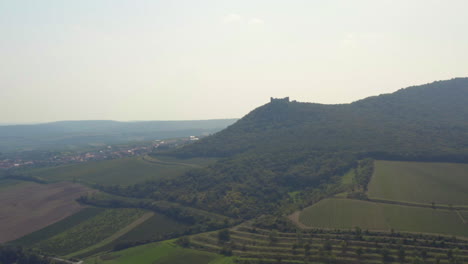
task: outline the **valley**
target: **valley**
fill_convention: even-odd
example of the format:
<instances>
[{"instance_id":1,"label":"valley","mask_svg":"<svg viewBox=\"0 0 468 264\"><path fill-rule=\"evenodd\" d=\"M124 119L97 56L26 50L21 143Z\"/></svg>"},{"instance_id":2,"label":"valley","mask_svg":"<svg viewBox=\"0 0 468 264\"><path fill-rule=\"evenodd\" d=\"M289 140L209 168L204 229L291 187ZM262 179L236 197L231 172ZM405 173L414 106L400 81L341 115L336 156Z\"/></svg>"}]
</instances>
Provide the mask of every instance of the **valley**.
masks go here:
<instances>
[{"instance_id":1,"label":"valley","mask_svg":"<svg viewBox=\"0 0 468 264\"><path fill-rule=\"evenodd\" d=\"M137 156L37 168L10 168L0 172L1 237L4 249L26 248L40 255L90 263L150 263L154 264L191 263L207 264L254 263L461 263L468 261L468 140L467 108L465 102L468 97L468 78L461 78L403 89L391 94L367 98L350 104L324 105L277 99L255 109L241 119L218 133L178 146L154 149Z\"/></svg>"}]
</instances>

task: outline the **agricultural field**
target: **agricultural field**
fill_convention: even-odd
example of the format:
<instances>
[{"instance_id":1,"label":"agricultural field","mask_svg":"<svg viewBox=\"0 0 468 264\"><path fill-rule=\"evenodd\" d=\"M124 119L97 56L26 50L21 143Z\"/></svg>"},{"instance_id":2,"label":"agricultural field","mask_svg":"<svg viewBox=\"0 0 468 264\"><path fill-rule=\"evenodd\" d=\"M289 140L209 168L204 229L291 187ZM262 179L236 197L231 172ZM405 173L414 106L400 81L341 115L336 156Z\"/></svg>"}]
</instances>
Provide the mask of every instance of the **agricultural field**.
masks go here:
<instances>
[{"instance_id":1,"label":"agricultural field","mask_svg":"<svg viewBox=\"0 0 468 264\"><path fill-rule=\"evenodd\" d=\"M173 157L167 156L162 156L148 155L143 157L144 160L147 161L155 163L174 165L178 165L187 166L195 168L204 167L212 164L217 161L217 158L197 158L181 159Z\"/></svg>"},{"instance_id":2,"label":"agricultural field","mask_svg":"<svg viewBox=\"0 0 468 264\"><path fill-rule=\"evenodd\" d=\"M335 230L313 229L294 232L281 232L257 228L244 223L228 230L229 235L227 239L220 240L219 232L211 232L194 235L189 237L189 247L195 249L211 252L228 252L233 255L237 263L243 264L262 263L266 264L281 263L325 263L348 264L407 263L468 263L468 241L452 237L436 236L421 234L378 232L362 230Z\"/></svg>"},{"instance_id":3,"label":"agricultural field","mask_svg":"<svg viewBox=\"0 0 468 264\"><path fill-rule=\"evenodd\" d=\"M176 177L193 168L199 166L203 166L214 161L214 159L203 159L199 158L195 159L180 160L165 158L141 157L136 157L92 162L54 167L29 170L24 172L25 175L36 177L50 182L67 181L75 181L90 184L110 184L129 185L155 179L166 177Z\"/></svg>"},{"instance_id":4,"label":"agricultural field","mask_svg":"<svg viewBox=\"0 0 468 264\"><path fill-rule=\"evenodd\" d=\"M431 204L433 202L436 204L468 205L468 164L444 163L403 162L397 161L375 161L374 166L374 173L368 187L368 197L389 200Z\"/></svg>"},{"instance_id":5,"label":"agricultural field","mask_svg":"<svg viewBox=\"0 0 468 264\"><path fill-rule=\"evenodd\" d=\"M161 214L155 213L152 217L131 231L119 238L116 242L117 243L125 242L157 239L157 238L171 233L180 231L188 227L187 225L180 223Z\"/></svg>"},{"instance_id":6,"label":"agricultural field","mask_svg":"<svg viewBox=\"0 0 468 264\"><path fill-rule=\"evenodd\" d=\"M376 230L390 230L426 233L436 233L468 237L468 229L467 225L463 223L456 211L395 205L348 199L325 199L303 210L299 217L299 221L306 226L317 228L326 228L351 229L357 226L363 229Z\"/></svg>"},{"instance_id":7,"label":"agricultural field","mask_svg":"<svg viewBox=\"0 0 468 264\"><path fill-rule=\"evenodd\" d=\"M79 197L93 191L83 185L64 182L61 183L50 184L24 183L14 185L4 189L0 193L0 243L14 240L32 232L39 230L49 225L57 222L80 211L85 207L74 201Z\"/></svg>"},{"instance_id":8,"label":"agricultural field","mask_svg":"<svg viewBox=\"0 0 468 264\"><path fill-rule=\"evenodd\" d=\"M464 221L467 226L468 229L468 211L461 211L460 214L463 219L462 221Z\"/></svg>"},{"instance_id":9,"label":"agricultural field","mask_svg":"<svg viewBox=\"0 0 468 264\"><path fill-rule=\"evenodd\" d=\"M91 257L85 260L85 264L125 264L129 263L148 264L188 264L186 263L195 264L233 264L232 259L216 254L207 252L184 248L177 246L172 241L164 241L166 242L153 243L127 249L99 256Z\"/></svg>"},{"instance_id":10,"label":"agricultural field","mask_svg":"<svg viewBox=\"0 0 468 264\"><path fill-rule=\"evenodd\" d=\"M341 179L341 184L345 185L343 186L347 186L352 185L355 177L355 171L354 169L350 169Z\"/></svg>"},{"instance_id":11,"label":"agricultural field","mask_svg":"<svg viewBox=\"0 0 468 264\"><path fill-rule=\"evenodd\" d=\"M68 229L73 227L103 212L106 209L93 207L88 207L56 223L34 232L18 239L9 243L9 244L22 246L29 247L43 240L46 240L60 233L64 232Z\"/></svg>"},{"instance_id":12,"label":"agricultural field","mask_svg":"<svg viewBox=\"0 0 468 264\"><path fill-rule=\"evenodd\" d=\"M41 241L33 246L36 247L47 253L64 256L92 246L115 234L134 222L144 215L147 211L139 209L107 209L101 213L71 228L48 239Z\"/></svg>"},{"instance_id":13,"label":"agricultural field","mask_svg":"<svg viewBox=\"0 0 468 264\"><path fill-rule=\"evenodd\" d=\"M137 243L161 240L175 232L180 232L186 229L187 226L158 213L151 213L151 216L146 219L141 223L134 227L117 238L111 241L112 237L104 239L108 241L103 241L86 249L75 252L69 255L78 258L85 258L89 256L94 255L100 252L104 252L114 250L115 246L129 245ZM117 234L122 232L124 230L120 230Z\"/></svg>"},{"instance_id":14,"label":"agricultural field","mask_svg":"<svg viewBox=\"0 0 468 264\"><path fill-rule=\"evenodd\" d=\"M21 183L25 183L23 181L19 181L10 179L1 179L0 177L0 191L5 190L3 189L9 188L15 185L17 185Z\"/></svg>"}]
</instances>

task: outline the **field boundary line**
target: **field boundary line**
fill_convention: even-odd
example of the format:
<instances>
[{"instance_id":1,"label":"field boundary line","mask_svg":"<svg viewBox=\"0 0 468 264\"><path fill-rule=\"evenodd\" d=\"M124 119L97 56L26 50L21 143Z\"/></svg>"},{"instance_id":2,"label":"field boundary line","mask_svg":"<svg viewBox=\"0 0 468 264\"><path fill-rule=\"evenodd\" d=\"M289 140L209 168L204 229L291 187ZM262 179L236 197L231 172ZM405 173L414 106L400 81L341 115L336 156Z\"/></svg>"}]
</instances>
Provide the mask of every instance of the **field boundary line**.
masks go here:
<instances>
[{"instance_id":1,"label":"field boundary line","mask_svg":"<svg viewBox=\"0 0 468 264\"><path fill-rule=\"evenodd\" d=\"M458 209L456 212L460 218L462 220L463 224L467 224L467 222L462 215Z\"/></svg>"},{"instance_id":2,"label":"field boundary line","mask_svg":"<svg viewBox=\"0 0 468 264\"><path fill-rule=\"evenodd\" d=\"M451 207L447 205L437 205L437 204L433 206L430 204L415 203L402 201L387 200L383 199L374 198L370 198L366 200L355 199L351 198L334 198L337 199L348 199L364 201L387 204L406 206L413 207L427 208L434 209L449 210L447 211L456 210L468 210L468 207L461 205L455 205Z\"/></svg>"},{"instance_id":3,"label":"field boundary line","mask_svg":"<svg viewBox=\"0 0 468 264\"><path fill-rule=\"evenodd\" d=\"M170 162L162 161L158 159L153 157L143 156L142 159L147 162L155 164L172 165L180 165L195 168L201 168L203 167L195 164L184 163L176 162Z\"/></svg>"},{"instance_id":4,"label":"field boundary line","mask_svg":"<svg viewBox=\"0 0 468 264\"><path fill-rule=\"evenodd\" d=\"M122 236L133 230L135 228L146 221L153 216L154 216L154 212L147 212L142 216L115 233L101 241L96 244L92 245L88 247L72 253L66 256L64 258L68 258L85 253L92 250L106 245L116 240Z\"/></svg>"}]
</instances>

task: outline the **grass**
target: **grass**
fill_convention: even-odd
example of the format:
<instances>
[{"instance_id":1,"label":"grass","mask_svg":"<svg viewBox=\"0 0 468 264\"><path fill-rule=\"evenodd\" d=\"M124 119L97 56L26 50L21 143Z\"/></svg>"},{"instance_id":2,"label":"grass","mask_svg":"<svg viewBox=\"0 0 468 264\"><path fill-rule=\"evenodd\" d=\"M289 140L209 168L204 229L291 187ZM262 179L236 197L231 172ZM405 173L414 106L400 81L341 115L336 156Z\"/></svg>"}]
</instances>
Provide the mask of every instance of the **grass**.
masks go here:
<instances>
[{"instance_id":1,"label":"grass","mask_svg":"<svg viewBox=\"0 0 468 264\"><path fill-rule=\"evenodd\" d=\"M180 175L196 166L204 166L214 161L213 159L194 159L180 160L181 163L177 163L175 159L167 159L159 158L162 162L154 162L141 156L137 157L98 161L55 167L36 169L24 172L25 174L41 178L49 182L66 181L74 181L83 182L89 184L112 184L129 185L143 182L147 180L152 180L165 177L175 177ZM185 164L190 164L190 166L184 165Z\"/></svg>"},{"instance_id":2,"label":"grass","mask_svg":"<svg viewBox=\"0 0 468 264\"><path fill-rule=\"evenodd\" d=\"M109 243L104 243L107 241L104 241L80 252L74 252L73 255L79 258L87 257L95 254L101 252L109 251L113 249L116 245L123 243L127 243L156 240L160 240L165 236L174 232L182 231L188 227L183 224L177 222L163 215L157 213L153 213L153 216L113 241Z\"/></svg>"},{"instance_id":3,"label":"grass","mask_svg":"<svg viewBox=\"0 0 468 264\"><path fill-rule=\"evenodd\" d=\"M136 241L143 240L148 240L155 239L163 235L171 233L180 231L186 228L186 225L175 221L161 214L155 213L152 217L134 229L130 232L119 238L116 242Z\"/></svg>"},{"instance_id":4,"label":"grass","mask_svg":"<svg viewBox=\"0 0 468 264\"><path fill-rule=\"evenodd\" d=\"M64 232L68 229L85 221L103 212L106 209L91 207L82 210L77 213L70 216L56 223L39 230L14 241L10 243L14 245L19 245L23 246L28 247L43 240L46 240L60 233Z\"/></svg>"},{"instance_id":5,"label":"grass","mask_svg":"<svg viewBox=\"0 0 468 264\"><path fill-rule=\"evenodd\" d=\"M35 246L45 252L63 256L80 250L89 247L98 243L122 229L143 215L146 211L139 209L108 209L103 212L65 231L46 240L39 242Z\"/></svg>"},{"instance_id":6,"label":"grass","mask_svg":"<svg viewBox=\"0 0 468 264\"><path fill-rule=\"evenodd\" d=\"M110 245L119 238L134 229L153 216L155 214L152 212L148 212L142 216L123 228L118 231L112 235L106 238L98 243L86 248L70 254L65 257L68 258L78 256L82 256L86 255L87 256L91 255L95 252L100 251L108 245Z\"/></svg>"},{"instance_id":7,"label":"grass","mask_svg":"<svg viewBox=\"0 0 468 264\"><path fill-rule=\"evenodd\" d=\"M460 214L463 218L463 220L464 220L467 227L468 229L468 211L461 211Z\"/></svg>"},{"instance_id":8,"label":"grass","mask_svg":"<svg viewBox=\"0 0 468 264\"><path fill-rule=\"evenodd\" d=\"M197 158L181 159L173 157L167 156L155 156L149 155L144 157L145 160L150 161L155 163L159 163L174 164L183 165L191 167L204 167L212 164L218 159L214 158Z\"/></svg>"},{"instance_id":9,"label":"grass","mask_svg":"<svg viewBox=\"0 0 468 264\"><path fill-rule=\"evenodd\" d=\"M342 185L343 185L347 186L352 184L354 180L355 175L355 171L354 169L350 169L342 178L341 181Z\"/></svg>"},{"instance_id":10,"label":"grass","mask_svg":"<svg viewBox=\"0 0 468 264\"><path fill-rule=\"evenodd\" d=\"M461 220L455 211L426 208L411 207L347 199L325 199L314 205L305 209L301 214L299 218L300 222L310 227L325 228L351 229L359 225L362 229L379 230L388 230L392 229L400 231L427 233L436 233L468 237L468 228Z\"/></svg>"},{"instance_id":11,"label":"grass","mask_svg":"<svg viewBox=\"0 0 468 264\"><path fill-rule=\"evenodd\" d=\"M416 256L420 256L420 251L423 247L427 254L426 263L435 263L435 257L439 255L442 259L441 263L448 263L446 251L450 249L459 248L458 261L463 264L468 260L467 241L447 236L400 233L363 231L360 236L356 236L355 230L341 230L331 229L327 230L317 229L304 230L300 232L276 232L274 242L271 238L272 231L259 228L253 228L247 223L230 229L230 239L228 243L231 247L233 255L236 256L237 263L263 263L267 264L286 263L354 263L371 264L382 263L381 248L386 248L394 261L388 261L384 263L396 263L399 248L402 247L409 261ZM217 232L210 232L190 236L191 248L213 252L219 252L226 244L220 244L217 237ZM362 255L358 256L356 252L360 247ZM325 244L329 245L328 250L322 250ZM310 250L306 253L307 246ZM343 245L343 244L344 240L348 241Z\"/></svg>"},{"instance_id":12,"label":"grass","mask_svg":"<svg viewBox=\"0 0 468 264\"><path fill-rule=\"evenodd\" d=\"M389 161L376 161L374 173L370 182L368 194L370 198L375 198L398 201L402 201L429 204L433 202L436 204L468 205L468 164L438 163L409 162Z\"/></svg>"},{"instance_id":13,"label":"grass","mask_svg":"<svg viewBox=\"0 0 468 264\"><path fill-rule=\"evenodd\" d=\"M25 183L23 181L19 181L10 179L1 179L0 177L0 191L7 188L17 185L21 183Z\"/></svg>"},{"instance_id":14,"label":"grass","mask_svg":"<svg viewBox=\"0 0 468 264\"><path fill-rule=\"evenodd\" d=\"M193 264L234 264L231 259L217 254L190 249L183 248L175 245L170 241L164 241L166 242L153 243L131 248L116 252L111 253L97 257L92 257L86 260L85 259L85 264L92 264L96 263L101 264L125 264L129 263L148 264L184 264L188 263Z\"/></svg>"}]
</instances>

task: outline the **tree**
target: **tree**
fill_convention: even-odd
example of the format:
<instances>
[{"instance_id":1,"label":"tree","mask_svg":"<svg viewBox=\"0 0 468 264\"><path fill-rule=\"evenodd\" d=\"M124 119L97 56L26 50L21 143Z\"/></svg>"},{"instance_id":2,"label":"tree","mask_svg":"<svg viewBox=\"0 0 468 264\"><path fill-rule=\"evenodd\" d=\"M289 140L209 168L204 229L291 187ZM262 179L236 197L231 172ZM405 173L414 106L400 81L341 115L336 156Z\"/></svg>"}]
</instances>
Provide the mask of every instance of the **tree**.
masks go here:
<instances>
[{"instance_id":1,"label":"tree","mask_svg":"<svg viewBox=\"0 0 468 264\"><path fill-rule=\"evenodd\" d=\"M447 252L447 257L448 259L452 259L453 257L453 250L451 249L450 248Z\"/></svg>"},{"instance_id":2,"label":"tree","mask_svg":"<svg viewBox=\"0 0 468 264\"><path fill-rule=\"evenodd\" d=\"M362 259L361 258L363 254L363 249L360 247L356 249L356 254L358 257L358 259Z\"/></svg>"},{"instance_id":3,"label":"tree","mask_svg":"<svg viewBox=\"0 0 468 264\"><path fill-rule=\"evenodd\" d=\"M414 257L411 263L414 264L424 264L424 262L420 257L416 256L417 257Z\"/></svg>"},{"instance_id":4,"label":"tree","mask_svg":"<svg viewBox=\"0 0 468 264\"><path fill-rule=\"evenodd\" d=\"M421 257L423 260L426 260L428 256L428 254L426 250L423 249L419 252Z\"/></svg>"},{"instance_id":5,"label":"tree","mask_svg":"<svg viewBox=\"0 0 468 264\"><path fill-rule=\"evenodd\" d=\"M229 241L230 239L230 233L229 229L225 229L218 231L218 243L222 244Z\"/></svg>"},{"instance_id":6,"label":"tree","mask_svg":"<svg viewBox=\"0 0 468 264\"><path fill-rule=\"evenodd\" d=\"M295 256L297 253L298 244L294 243L292 245L292 252Z\"/></svg>"},{"instance_id":7,"label":"tree","mask_svg":"<svg viewBox=\"0 0 468 264\"><path fill-rule=\"evenodd\" d=\"M228 246L223 246L221 250L220 249L220 254L227 256L232 256L232 249Z\"/></svg>"},{"instance_id":8,"label":"tree","mask_svg":"<svg viewBox=\"0 0 468 264\"><path fill-rule=\"evenodd\" d=\"M304 252L305 256L307 256L311 253L310 252L311 247L309 243L305 243L304 246Z\"/></svg>"},{"instance_id":9,"label":"tree","mask_svg":"<svg viewBox=\"0 0 468 264\"><path fill-rule=\"evenodd\" d=\"M348 248L348 241L344 240L342 240L340 244L341 246L341 250L343 254L347 252Z\"/></svg>"},{"instance_id":10,"label":"tree","mask_svg":"<svg viewBox=\"0 0 468 264\"><path fill-rule=\"evenodd\" d=\"M185 236L183 236L181 237L176 240L176 244L177 244L183 247L189 247L190 245L190 241L189 237Z\"/></svg>"},{"instance_id":11,"label":"tree","mask_svg":"<svg viewBox=\"0 0 468 264\"><path fill-rule=\"evenodd\" d=\"M269 236L270 244L275 244L278 240L278 233L274 230L270 232Z\"/></svg>"},{"instance_id":12,"label":"tree","mask_svg":"<svg viewBox=\"0 0 468 264\"><path fill-rule=\"evenodd\" d=\"M358 240L362 240L362 229L360 227L356 226L355 229L355 238Z\"/></svg>"},{"instance_id":13,"label":"tree","mask_svg":"<svg viewBox=\"0 0 468 264\"><path fill-rule=\"evenodd\" d=\"M393 258L390 254L390 250L389 249L385 247L384 249L383 247L381 251L380 249L380 255L382 255L382 262L384 263L393 262L394 259Z\"/></svg>"},{"instance_id":14,"label":"tree","mask_svg":"<svg viewBox=\"0 0 468 264\"><path fill-rule=\"evenodd\" d=\"M398 260L400 263L404 263L406 258L406 253L403 247L401 246L398 251Z\"/></svg>"},{"instance_id":15,"label":"tree","mask_svg":"<svg viewBox=\"0 0 468 264\"><path fill-rule=\"evenodd\" d=\"M333 249L333 247L330 241L328 240L326 240L322 247L323 247L323 250L329 252L331 252Z\"/></svg>"}]
</instances>

